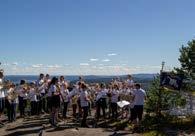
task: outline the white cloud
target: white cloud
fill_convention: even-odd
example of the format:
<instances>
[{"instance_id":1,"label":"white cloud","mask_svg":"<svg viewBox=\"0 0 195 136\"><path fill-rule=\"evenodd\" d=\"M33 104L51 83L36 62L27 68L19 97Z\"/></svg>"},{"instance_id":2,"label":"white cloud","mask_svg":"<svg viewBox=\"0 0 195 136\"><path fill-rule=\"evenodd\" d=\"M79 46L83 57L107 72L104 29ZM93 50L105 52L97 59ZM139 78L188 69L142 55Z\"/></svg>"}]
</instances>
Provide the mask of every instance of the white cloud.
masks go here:
<instances>
[{"instance_id":1,"label":"white cloud","mask_svg":"<svg viewBox=\"0 0 195 136\"><path fill-rule=\"evenodd\" d=\"M40 68L44 65L42 64L36 64L31 66L34 68Z\"/></svg>"},{"instance_id":2,"label":"white cloud","mask_svg":"<svg viewBox=\"0 0 195 136\"><path fill-rule=\"evenodd\" d=\"M89 63L80 63L80 66L89 66Z\"/></svg>"},{"instance_id":3,"label":"white cloud","mask_svg":"<svg viewBox=\"0 0 195 136\"><path fill-rule=\"evenodd\" d=\"M91 58L90 61L94 62L100 60L96 58Z\"/></svg>"},{"instance_id":4,"label":"white cloud","mask_svg":"<svg viewBox=\"0 0 195 136\"><path fill-rule=\"evenodd\" d=\"M103 70L105 68L103 67L99 67L100 70Z\"/></svg>"},{"instance_id":5,"label":"white cloud","mask_svg":"<svg viewBox=\"0 0 195 136\"><path fill-rule=\"evenodd\" d=\"M107 56L116 56L118 54L114 53L109 53L111 54L107 54Z\"/></svg>"},{"instance_id":6,"label":"white cloud","mask_svg":"<svg viewBox=\"0 0 195 136\"><path fill-rule=\"evenodd\" d=\"M111 60L109 59L105 59L101 61L105 62L109 62Z\"/></svg>"},{"instance_id":7,"label":"white cloud","mask_svg":"<svg viewBox=\"0 0 195 136\"><path fill-rule=\"evenodd\" d=\"M21 65L23 64L19 62L20 67L16 66L11 66L14 64L10 63L9 62L9 66L3 66L6 67L4 70L7 75L10 74L14 75L28 74L34 74L36 75L40 73L58 74L75 75L92 75L90 74L97 75L122 75L140 73L157 73L160 71L161 67L160 65L142 65L132 66L128 66L128 63L122 62L124 63L117 64L107 63L103 63L104 62L108 62L111 60L106 58L103 60L99 60L99 62L102 62L102 63L95 65L90 65L90 63L85 63L87 62L80 63L80 67L75 65L71 65L65 64L61 65L57 64L51 65L35 64ZM18 63L15 63L15 65L18 65Z\"/></svg>"},{"instance_id":8,"label":"white cloud","mask_svg":"<svg viewBox=\"0 0 195 136\"><path fill-rule=\"evenodd\" d=\"M57 65L48 65L47 68L61 68L62 66L55 64Z\"/></svg>"},{"instance_id":9,"label":"white cloud","mask_svg":"<svg viewBox=\"0 0 195 136\"><path fill-rule=\"evenodd\" d=\"M63 66L70 66L70 64L66 64Z\"/></svg>"},{"instance_id":10,"label":"white cloud","mask_svg":"<svg viewBox=\"0 0 195 136\"><path fill-rule=\"evenodd\" d=\"M15 63L12 63L12 65L16 65L15 66L19 64L17 62L13 62Z\"/></svg>"},{"instance_id":11,"label":"white cloud","mask_svg":"<svg viewBox=\"0 0 195 136\"><path fill-rule=\"evenodd\" d=\"M3 63L2 66L9 66L9 63Z\"/></svg>"}]
</instances>

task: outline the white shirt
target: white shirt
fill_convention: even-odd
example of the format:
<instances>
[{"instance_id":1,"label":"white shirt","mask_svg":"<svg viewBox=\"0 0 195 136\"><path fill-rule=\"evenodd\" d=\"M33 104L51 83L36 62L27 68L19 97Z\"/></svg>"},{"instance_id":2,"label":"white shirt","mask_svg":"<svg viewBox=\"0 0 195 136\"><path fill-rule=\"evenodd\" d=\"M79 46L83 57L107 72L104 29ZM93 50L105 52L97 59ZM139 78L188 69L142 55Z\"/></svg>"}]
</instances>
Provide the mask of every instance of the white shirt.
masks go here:
<instances>
[{"instance_id":1,"label":"white shirt","mask_svg":"<svg viewBox=\"0 0 195 136\"><path fill-rule=\"evenodd\" d=\"M103 89L102 91L101 89L102 97L103 98L107 98L108 89L107 91L107 89Z\"/></svg>"},{"instance_id":2,"label":"white shirt","mask_svg":"<svg viewBox=\"0 0 195 136\"><path fill-rule=\"evenodd\" d=\"M37 97L36 92L34 88L31 88L29 95L28 95L31 102L33 101L37 101Z\"/></svg>"},{"instance_id":3,"label":"white shirt","mask_svg":"<svg viewBox=\"0 0 195 136\"><path fill-rule=\"evenodd\" d=\"M0 84L4 83L3 82L3 79L1 77L0 79Z\"/></svg>"},{"instance_id":4,"label":"white shirt","mask_svg":"<svg viewBox=\"0 0 195 136\"><path fill-rule=\"evenodd\" d=\"M0 98L5 98L5 92L2 88L0 91Z\"/></svg>"},{"instance_id":5,"label":"white shirt","mask_svg":"<svg viewBox=\"0 0 195 136\"><path fill-rule=\"evenodd\" d=\"M0 79L0 98L4 98L5 96L5 90L3 90L3 79Z\"/></svg>"},{"instance_id":6,"label":"white shirt","mask_svg":"<svg viewBox=\"0 0 195 136\"><path fill-rule=\"evenodd\" d=\"M87 107L88 105L88 100L85 99L88 97L88 94L86 90L85 91L81 91L80 97L81 107Z\"/></svg>"},{"instance_id":7,"label":"white shirt","mask_svg":"<svg viewBox=\"0 0 195 136\"><path fill-rule=\"evenodd\" d=\"M97 102L102 96L102 94L100 90L98 93L97 91L96 100Z\"/></svg>"},{"instance_id":8,"label":"white shirt","mask_svg":"<svg viewBox=\"0 0 195 136\"><path fill-rule=\"evenodd\" d=\"M70 93L69 96L71 97L75 95L76 95L80 96L81 92L81 90L80 89L75 87Z\"/></svg>"},{"instance_id":9,"label":"white shirt","mask_svg":"<svg viewBox=\"0 0 195 136\"><path fill-rule=\"evenodd\" d=\"M47 84L45 84L43 79L39 80L37 82L38 89L40 92L41 93L45 93L46 85Z\"/></svg>"},{"instance_id":10,"label":"white shirt","mask_svg":"<svg viewBox=\"0 0 195 136\"><path fill-rule=\"evenodd\" d=\"M57 89L55 85L51 85L50 89L49 87L48 96L51 97L52 95L53 92L54 94L57 90Z\"/></svg>"},{"instance_id":11,"label":"white shirt","mask_svg":"<svg viewBox=\"0 0 195 136\"><path fill-rule=\"evenodd\" d=\"M117 103L118 101L119 95L119 91L114 89L113 91L112 89L111 96L111 102L113 103Z\"/></svg>"},{"instance_id":12,"label":"white shirt","mask_svg":"<svg viewBox=\"0 0 195 136\"><path fill-rule=\"evenodd\" d=\"M106 89L105 89L101 90L101 91L97 93L96 100L97 101L102 98L107 98L107 96L108 90Z\"/></svg>"},{"instance_id":13,"label":"white shirt","mask_svg":"<svg viewBox=\"0 0 195 136\"><path fill-rule=\"evenodd\" d=\"M145 101L146 94L145 90L141 89L137 89L139 90L135 90L133 91L134 101L133 100L134 105L144 105L144 101Z\"/></svg>"},{"instance_id":14,"label":"white shirt","mask_svg":"<svg viewBox=\"0 0 195 136\"><path fill-rule=\"evenodd\" d=\"M23 99L26 100L28 99L28 93L25 93Z\"/></svg>"},{"instance_id":15,"label":"white shirt","mask_svg":"<svg viewBox=\"0 0 195 136\"><path fill-rule=\"evenodd\" d=\"M20 97L25 97L25 95L24 91L23 86L21 86L17 88L17 92Z\"/></svg>"},{"instance_id":16,"label":"white shirt","mask_svg":"<svg viewBox=\"0 0 195 136\"><path fill-rule=\"evenodd\" d=\"M0 78L0 91L3 87L3 79Z\"/></svg>"},{"instance_id":17,"label":"white shirt","mask_svg":"<svg viewBox=\"0 0 195 136\"><path fill-rule=\"evenodd\" d=\"M61 89L61 93L64 100L64 102L69 102L69 90L67 89Z\"/></svg>"},{"instance_id":18,"label":"white shirt","mask_svg":"<svg viewBox=\"0 0 195 136\"><path fill-rule=\"evenodd\" d=\"M128 79L127 80L128 86L133 86L134 85L134 81L131 79L132 80Z\"/></svg>"}]
</instances>

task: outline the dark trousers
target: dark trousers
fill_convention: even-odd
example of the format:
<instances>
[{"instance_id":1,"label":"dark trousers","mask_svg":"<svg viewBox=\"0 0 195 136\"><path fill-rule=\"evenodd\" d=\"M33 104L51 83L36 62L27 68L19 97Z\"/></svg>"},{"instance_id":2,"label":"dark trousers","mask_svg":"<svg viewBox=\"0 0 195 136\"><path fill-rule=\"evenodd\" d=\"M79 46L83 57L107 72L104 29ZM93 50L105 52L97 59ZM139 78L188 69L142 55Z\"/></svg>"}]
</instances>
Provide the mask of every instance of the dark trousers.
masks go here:
<instances>
[{"instance_id":1,"label":"dark trousers","mask_svg":"<svg viewBox=\"0 0 195 136\"><path fill-rule=\"evenodd\" d=\"M88 109L89 107L87 105L86 107L82 107L83 111L83 117L81 125L81 127L87 127L87 123L86 122L88 114Z\"/></svg>"},{"instance_id":2,"label":"dark trousers","mask_svg":"<svg viewBox=\"0 0 195 136\"><path fill-rule=\"evenodd\" d=\"M72 107L73 113L73 117L77 117L76 116L77 104L73 104Z\"/></svg>"},{"instance_id":3,"label":"dark trousers","mask_svg":"<svg viewBox=\"0 0 195 136\"><path fill-rule=\"evenodd\" d=\"M99 119L101 114L100 111L101 113L101 109L103 113L103 117L106 118L106 111L105 113L106 108L105 104L104 99L99 99L101 100L98 100L96 104L97 104L97 112L96 110L97 114L97 119Z\"/></svg>"},{"instance_id":4,"label":"dark trousers","mask_svg":"<svg viewBox=\"0 0 195 136\"><path fill-rule=\"evenodd\" d=\"M68 117L67 116L67 114L68 106L69 102L64 102L63 117L64 118Z\"/></svg>"},{"instance_id":5,"label":"dark trousers","mask_svg":"<svg viewBox=\"0 0 195 136\"><path fill-rule=\"evenodd\" d=\"M37 109L38 111L37 106L37 102L35 101L31 101L30 105L31 103L31 115L37 115L37 111L38 113Z\"/></svg>"},{"instance_id":6,"label":"dark trousers","mask_svg":"<svg viewBox=\"0 0 195 136\"><path fill-rule=\"evenodd\" d=\"M5 104L5 98L0 98L0 113L3 113L4 112Z\"/></svg>"},{"instance_id":7,"label":"dark trousers","mask_svg":"<svg viewBox=\"0 0 195 136\"><path fill-rule=\"evenodd\" d=\"M46 111L46 101L45 94L43 92L41 95L41 111L47 112Z\"/></svg>"},{"instance_id":8,"label":"dark trousers","mask_svg":"<svg viewBox=\"0 0 195 136\"><path fill-rule=\"evenodd\" d=\"M111 103L111 105L112 117L113 119L117 119L118 117L117 104L118 103Z\"/></svg>"},{"instance_id":9,"label":"dark trousers","mask_svg":"<svg viewBox=\"0 0 195 136\"><path fill-rule=\"evenodd\" d=\"M7 105L7 111L8 119L11 123L12 122L16 120L16 103L12 102Z\"/></svg>"},{"instance_id":10,"label":"dark trousers","mask_svg":"<svg viewBox=\"0 0 195 136\"><path fill-rule=\"evenodd\" d=\"M40 99L37 103L37 114L39 115L41 113L42 107L42 101Z\"/></svg>"},{"instance_id":11,"label":"dark trousers","mask_svg":"<svg viewBox=\"0 0 195 136\"><path fill-rule=\"evenodd\" d=\"M91 114L91 102L88 102L88 106L89 104L88 109L89 107L88 112L90 116Z\"/></svg>"},{"instance_id":12,"label":"dark trousers","mask_svg":"<svg viewBox=\"0 0 195 136\"><path fill-rule=\"evenodd\" d=\"M80 101L80 100L81 99L77 100L78 108L78 112L80 118L82 114L82 109Z\"/></svg>"},{"instance_id":13,"label":"dark trousers","mask_svg":"<svg viewBox=\"0 0 195 136\"><path fill-rule=\"evenodd\" d=\"M25 102L23 98L23 97L18 96L20 97L18 97L19 101L19 107L20 115L21 117L25 115L25 103L23 102Z\"/></svg>"},{"instance_id":14,"label":"dark trousers","mask_svg":"<svg viewBox=\"0 0 195 136\"><path fill-rule=\"evenodd\" d=\"M47 97L46 99L47 101L46 106L46 110L47 112L51 112L52 111L51 98L52 97Z\"/></svg>"},{"instance_id":15,"label":"dark trousers","mask_svg":"<svg viewBox=\"0 0 195 136\"><path fill-rule=\"evenodd\" d=\"M143 110L143 105L135 105L134 108L134 119L137 119L138 118L140 122L142 120Z\"/></svg>"},{"instance_id":16,"label":"dark trousers","mask_svg":"<svg viewBox=\"0 0 195 136\"><path fill-rule=\"evenodd\" d=\"M130 108L130 121L132 122L133 121L135 117L135 113L134 108Z\"/></svg>"}]
</instances>

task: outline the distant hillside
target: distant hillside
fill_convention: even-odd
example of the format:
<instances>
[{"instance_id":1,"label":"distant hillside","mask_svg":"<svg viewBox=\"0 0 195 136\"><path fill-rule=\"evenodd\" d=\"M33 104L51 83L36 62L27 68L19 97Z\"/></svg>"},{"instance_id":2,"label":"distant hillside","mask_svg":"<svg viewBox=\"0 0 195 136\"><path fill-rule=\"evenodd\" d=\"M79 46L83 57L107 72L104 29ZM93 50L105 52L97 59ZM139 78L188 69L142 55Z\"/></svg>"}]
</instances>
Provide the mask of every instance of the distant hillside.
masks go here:
<instances>
[{"instance_id":1,"label":"distant hillside","mask_svg":"<svg viewBox=\"0 0 195 136\"><path fill-rule=\"evenodd\" d=\"M88 83L100 83L104 82L105 83L109 83L113 78L120 77L122 79L126 79L127 77L126 75L118 76L102 76L90 75L86 75L88 76L83 76L85 81ZM6 78L4 79L9 80L15 83L19 83L21 79L23 79L27 81L28 82L36 81L38 79L38 75L9 75L4 77ZM149 86L147 85L153 80L154 76L158 75L156 74L134 74L132 75L135 82L141 83L145 86ZM65 79L71 81L69 82L74 83L78 81L79 76L65 76Z\"/></svg>"}]
</instances>

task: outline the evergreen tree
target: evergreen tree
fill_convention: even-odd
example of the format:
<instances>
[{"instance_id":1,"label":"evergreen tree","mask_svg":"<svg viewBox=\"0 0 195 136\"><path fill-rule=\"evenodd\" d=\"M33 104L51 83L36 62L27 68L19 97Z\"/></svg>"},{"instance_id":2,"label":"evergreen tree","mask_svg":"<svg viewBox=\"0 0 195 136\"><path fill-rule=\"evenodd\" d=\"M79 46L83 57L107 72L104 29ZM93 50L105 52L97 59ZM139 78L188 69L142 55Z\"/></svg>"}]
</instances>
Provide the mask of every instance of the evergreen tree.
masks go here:
<instances>
[{"instance_id":1,"label":"evergreen tree","mask_svg":"<svg viewBox=\"0 0 195 136\"><path fill-rule=\"evenodd\" d=\"M182 97L179 92L175 91L162 87L160 87L160 77L158 76L156 77L155 77L152 83L149 88L147 95L148 96L147 99L145 109L146 107L146 112L149 113L154 112L157 116L161 116L163 110L168 110L176 106L181 106L185 105L186 101L185 98Z\"/></svg>"}]
</instances>

